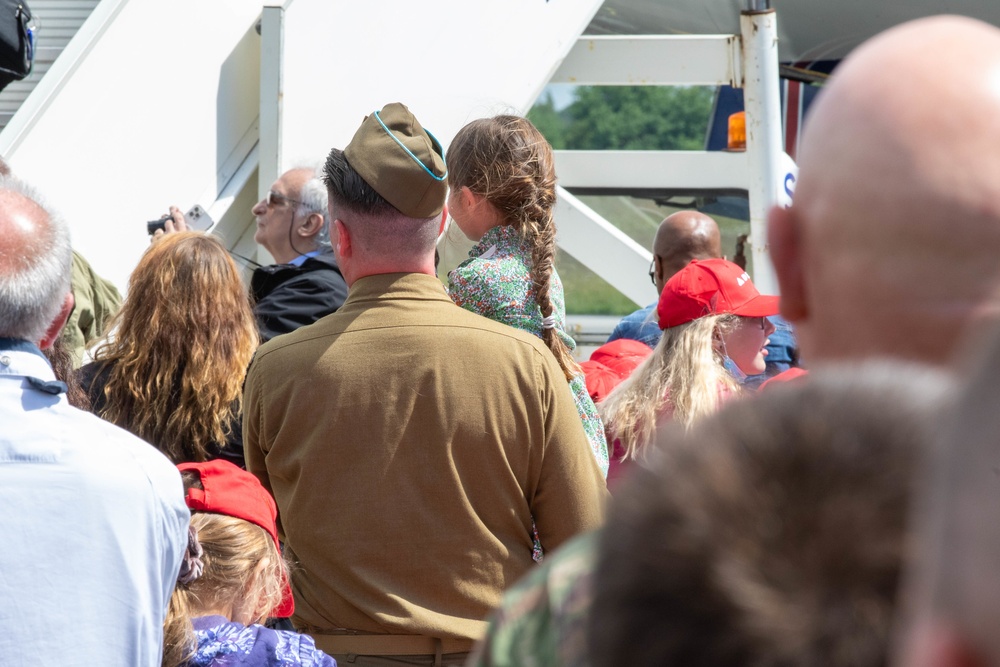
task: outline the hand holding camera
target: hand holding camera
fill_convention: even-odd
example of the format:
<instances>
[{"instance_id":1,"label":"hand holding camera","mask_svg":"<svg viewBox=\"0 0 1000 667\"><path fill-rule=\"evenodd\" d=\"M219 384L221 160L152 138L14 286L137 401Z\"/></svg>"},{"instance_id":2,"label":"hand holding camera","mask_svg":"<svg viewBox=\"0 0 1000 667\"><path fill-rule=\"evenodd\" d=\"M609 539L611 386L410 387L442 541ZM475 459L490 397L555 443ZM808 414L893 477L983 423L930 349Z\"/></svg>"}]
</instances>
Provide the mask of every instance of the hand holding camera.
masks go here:
<instances>
[{"instance_id":1,"label":"hand holding camera","mask_svg":"<svg viewBox=\"0 0 1000 667\"><path fill-rule=\"evenodd\" d=\"M186 214L182 214L181 210L175 206L169 207L169 214L158 219L147 222L147 231L150 236L157 238L163 234L190 230L207 231L212 225L212 219L202 207L196 204Z\"/></svg>"}]
</instances>

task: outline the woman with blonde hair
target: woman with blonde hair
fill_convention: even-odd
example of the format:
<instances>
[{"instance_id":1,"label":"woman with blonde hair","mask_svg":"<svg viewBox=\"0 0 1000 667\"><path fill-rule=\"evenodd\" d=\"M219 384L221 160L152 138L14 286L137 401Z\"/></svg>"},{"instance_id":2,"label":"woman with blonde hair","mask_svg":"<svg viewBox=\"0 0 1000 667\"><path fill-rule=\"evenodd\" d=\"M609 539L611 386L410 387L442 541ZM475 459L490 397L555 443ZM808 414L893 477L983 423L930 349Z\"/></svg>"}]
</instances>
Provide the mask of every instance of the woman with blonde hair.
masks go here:
<instances>
[{"instance_id":1,"label":"woman with blonde hair","mask_svg":"<svg viewBox=\"0 0 1000 667\"><path fill-rule=\"evenodd\" d=\"M218 667L238 665L249 667L336 667L335 660L317 649L311 637L290 631L273 630L260 625L269 617L288 617L295 611L286 565L279 549L276 524L277 509L272 497L254 476L226 461L215 460L201 463L186 463L178 466L184 481L186 502L192 514L188 543L177 584L170 600L164 630L163 667Z\"/></svg>"},{"instance_id":2,"label":"woman with blonde hair","mask_svg":"<svg viewBox=\"0 0 1000 667\"><path fill-rule=\"evenodd\" d=\"M218 238L197 232L181 232L162 236L153 242L130 277L127 297L111 326L111 333L96 349L93 362L80 369L79 376L90 397L94 413L148 441L177 463L226 456L242 466L242 452L225 450L225 444L239 415L244 373L259 342L248 295L234 262Z\"/></svg>"},{"instance_id":3,"label":"woman with blonde hair","mask_svg":"<svg viewBox=\"0 0 1000 667\"><path fill-rule=\"evenodd\" d=\"M778 313L778 297L760 295L745 271L733 263L720 259L694 260L666 282L656 309L663 336L651 355L599 405L613 450L608 484L613 485L629 462L641 459L658 426L670 420L689 426L702 416L712 413L726 397L739 393L739 378L764 372L768 336L776 329L767 317Z\"/></svg>"}]
</instances>

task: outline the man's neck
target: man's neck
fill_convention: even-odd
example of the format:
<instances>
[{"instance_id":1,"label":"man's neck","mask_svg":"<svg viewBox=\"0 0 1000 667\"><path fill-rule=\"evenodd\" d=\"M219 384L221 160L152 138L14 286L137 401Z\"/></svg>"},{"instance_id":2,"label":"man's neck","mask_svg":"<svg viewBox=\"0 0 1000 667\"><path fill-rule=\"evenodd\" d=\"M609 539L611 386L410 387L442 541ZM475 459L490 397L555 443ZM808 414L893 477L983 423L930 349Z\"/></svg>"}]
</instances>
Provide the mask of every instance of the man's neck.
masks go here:
<instances>
[{"instance_id":1,"label":"man's neck","mask_svg":"<svg viewBox=\"0 0 1000 667\"><path fill-rule=\"evenodd\" d=\"M435 277L437 276L435 268L432 260L428 266L424 263L398 263L374 265L369 265L354 271L343 271L345 281L349 287L356 281L364 277L394 273L412 273L429 275Z\"/></svg>"},{"instance_id":2,"label":"man's neck","mask_svg":"<svg viewBox=\"0 0 1000 667\"><path fill-rule=\"evenodd\" d=\"M289 249L279 255L272 253L272 256L275 264L289 264L301 256L316 252L318 250L318 246L314 245L310 247L301 249Z\"/></svg>"}]
</instances>

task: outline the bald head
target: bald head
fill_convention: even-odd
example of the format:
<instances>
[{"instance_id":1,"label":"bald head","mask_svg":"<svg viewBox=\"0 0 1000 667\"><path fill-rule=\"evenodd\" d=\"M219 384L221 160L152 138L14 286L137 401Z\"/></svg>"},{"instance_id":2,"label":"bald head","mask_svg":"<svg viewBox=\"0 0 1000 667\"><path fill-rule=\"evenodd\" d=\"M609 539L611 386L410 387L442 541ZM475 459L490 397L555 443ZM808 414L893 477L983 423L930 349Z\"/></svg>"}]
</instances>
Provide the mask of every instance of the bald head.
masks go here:
<instances>
[{"instance_id":1,"label":"bald head","mask_svg":"<svg viewBox=\"0 0 1000 667\"><path fill-rule=\"evenodd\" d=\"M903 24L866 42L840 65L810 111L799 153L799 174L792 209L772 211L769 241L782 295L783 314L795 323L805 357L812 361L888 354L942 365L950 362L961 339L981 321L995 319L1000 311L997 293L1000 281L1000 123L1000 30L983 23L959 17L936 17Z\"/></svg>"},{"instance_id":2,"label":"bald head","mask_svg":"<svg viewBox=\"0 0 1000 667\"><path fill-rule=\"evenodd\" d=\"M45 342L66 303L70 290L70 273L71 253L67 228L61 220L45 209L38 195L28 186L15 179L0 177L0 337L16 338L35 343ZM61 324L61 319L55 329L56 335Z\"/></svg>"},{"instance_id":3,"label":"bald head","mask_svg":"<svg viewBox=\"0 0 1000 667\"><path fill-rule=\"evenodd\" d=\"M718 258L722 257L720 232L716 222L711 217L696 211L680 211L669 216L662 221L655 236L653 245L654 263L654 275L657 291L661 292L666 281L694 259L703 259Z\"/></svg>"}]
</instances>

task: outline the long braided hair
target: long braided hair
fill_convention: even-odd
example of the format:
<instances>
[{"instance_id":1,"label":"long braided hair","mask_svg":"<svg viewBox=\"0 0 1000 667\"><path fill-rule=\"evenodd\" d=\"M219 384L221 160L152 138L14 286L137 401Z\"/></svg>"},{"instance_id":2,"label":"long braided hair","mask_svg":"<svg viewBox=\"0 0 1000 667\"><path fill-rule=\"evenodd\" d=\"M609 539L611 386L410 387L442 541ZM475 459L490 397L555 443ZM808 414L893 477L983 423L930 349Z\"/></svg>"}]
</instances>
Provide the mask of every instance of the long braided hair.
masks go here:
<instances>
[{"instance_id":1,"label":"long braided hair","mask_svg":"<svg viewBox=\"0 0 1000 667\"><path fill-rule=\"evenodd\" d=\"M556 177L551 146L527 118L510 115L499 116L472 121L459 131L448 150L449 184L455 190L466 187L489 202L500 214L504 225L509 225L518 230L531 249L530 271L533 295L543 318L552 317L553 309L550 293L556 248L553 210L556 200ZM542 328L542 338L553 353L568 381L582 371L555 328Z\"/></svg>"}]
</instances>

